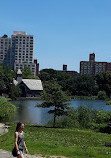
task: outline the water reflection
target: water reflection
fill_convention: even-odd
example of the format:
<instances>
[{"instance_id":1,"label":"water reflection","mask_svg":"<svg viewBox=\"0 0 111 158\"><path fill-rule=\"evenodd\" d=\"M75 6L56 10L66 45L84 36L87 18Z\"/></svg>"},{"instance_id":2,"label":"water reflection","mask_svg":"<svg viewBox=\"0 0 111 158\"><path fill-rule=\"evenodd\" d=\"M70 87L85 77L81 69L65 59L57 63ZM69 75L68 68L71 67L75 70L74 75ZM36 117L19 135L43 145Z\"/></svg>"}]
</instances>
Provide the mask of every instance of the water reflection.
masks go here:
<instances>
[{"instance_id":1,"label":"water reflection","mask_svg":"<svg viewBox=\"0 0 111 158\"><path fill-rule=\"evenodd\" d=\"M36 107L36 103L39 102L37 103L42 103L42 101L34 100L20 100L16 101L13 101L13 102L17 107L17 111L14 117L13 121L20 121L29 123L33 124L37 124L41 125L45 124L50 120L51 120L53 116L52 114L48 114L48 112L49 108L40 108ZM91 109L95 109L99 111L100 110L109 111L111 110L111 106L106 105L106 101L102 101L96 100L97 101L87 100L72 100L70 106L75 108L73 109L75 109L79 106L87 106L93 108Z\"/></svg>"},{"instance_id":2,"label":"water reflection","mask_svg":"<svg viewBox=\"0 0 111 158\"><path fill-rule=\"evenodd\" d=\"M17 111L14 117L14 121L19 121L26 122L28 123L41 125L42 123L42 125L47 123L52 117L52 115L49 115L48 112L49 109L47 108L40 108L36 107L36 103L39 102L37 103L42 103L42 101L32 100L20 100L22 101L18 100L20 101L16 101L12 102L16 105L17 109Z\"/></svg>"},{"instance_id":3,"label":"water reflection","mask_svg":"<svg viewBox=\"0 0 111 158\"><path fill-rule=\"evenodd\" d=\"M98 111L101 110L106 111L110 111L111 110L111 106L110 105L106 105L106 101L100 100L72 100L71 105L73 107L76 109L78 106L87 106Z\"/></svg>"}]
</instances>

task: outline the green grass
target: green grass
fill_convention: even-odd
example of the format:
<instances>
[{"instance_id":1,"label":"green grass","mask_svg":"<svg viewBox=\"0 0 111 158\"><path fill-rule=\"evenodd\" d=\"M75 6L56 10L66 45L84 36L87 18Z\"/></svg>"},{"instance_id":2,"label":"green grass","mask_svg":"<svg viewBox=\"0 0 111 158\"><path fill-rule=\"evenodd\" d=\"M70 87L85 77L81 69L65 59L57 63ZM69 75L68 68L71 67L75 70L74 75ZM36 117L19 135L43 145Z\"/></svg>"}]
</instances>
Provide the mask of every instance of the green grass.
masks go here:
<instances>
[{"instance_id":1,"label":"green grass","mask_svg":"<svg viewBox=\"0 0 111 158\"><path fill-rule=\"evenodd\" d=\"M29 125L25 125L25 130L24 128L25 136L25 140L30 153L31 154L39 154L47 156L54 155L62 156L61 155L68 157L75 158L107 158L111 157L111 151L110 147L106 147L104 146L105 142L111 142L111 136L107 134L98 133L90 130L69 129L52 128L38 127L34 127ZM0 148L3 149L10 151L11 151L14 145L14 138L15 124L14 124L9 128L9 132L0 137Z\"/></svg>"}]
</instances>

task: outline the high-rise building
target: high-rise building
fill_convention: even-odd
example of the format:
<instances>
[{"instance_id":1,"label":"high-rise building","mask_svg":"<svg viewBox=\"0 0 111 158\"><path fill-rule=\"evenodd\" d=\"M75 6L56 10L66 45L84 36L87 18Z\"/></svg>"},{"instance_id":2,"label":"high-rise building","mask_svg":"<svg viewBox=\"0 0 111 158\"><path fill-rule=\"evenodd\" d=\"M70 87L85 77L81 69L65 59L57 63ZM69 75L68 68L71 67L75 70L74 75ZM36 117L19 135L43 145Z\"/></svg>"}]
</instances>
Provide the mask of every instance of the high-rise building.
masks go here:
<instances>
[{"instance_id":1,"label":"high-rise building","mask_svg":"<svg viewBox=\"0 0 111 158\"><path fill-rule=\"evenodd\" d=\"M6 38L2 37L4 38L0 38L0 62L4 63L5 65L10 66L10 60L11 46L11 39L10 38Z\"/></svg>"},{"instance_id":2,"label":"high-rise building","mask_svg":"<svg viewBox=\"0 0 111 158\"><path fill-rule=\"evenodd\" d=\"M94 76L95 75L100 72L102 72L111 71L111 63L103 62L96 62L95 59L95 54L93 53L91 54L89 54L89 61L80 61L80 74L86 74Z\"/></svg>"},{"instance_id":3,"label":"high-rise building","mask_svg":"<svg viewBox=\"0 0 111 158\"><path fill-rule=\"evenodd\" d=\"M27 35L27 33L22 31L14 31L12 36L10 37L12 38L0 38L0 61L4 63L5 65L10 66L12 70L15 70L22 69L26 66L30 68L34 76L37 75L37 62L35 65L34 60L34 39L33 35Z\"/></svg>"}]
</instances>

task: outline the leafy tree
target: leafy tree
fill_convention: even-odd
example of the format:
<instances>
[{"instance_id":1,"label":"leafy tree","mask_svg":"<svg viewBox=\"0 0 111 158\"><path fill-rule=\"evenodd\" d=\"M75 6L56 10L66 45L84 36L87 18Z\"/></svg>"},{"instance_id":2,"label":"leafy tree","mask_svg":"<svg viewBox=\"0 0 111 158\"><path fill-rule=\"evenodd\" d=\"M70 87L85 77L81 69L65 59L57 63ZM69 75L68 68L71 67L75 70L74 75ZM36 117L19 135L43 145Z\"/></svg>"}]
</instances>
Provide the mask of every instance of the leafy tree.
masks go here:
<instances>
[{"instance_id":1,"label":"leafy tree","mask_svg":"<svg viewBox=\"0 0 111 158\"><path fill-rule=\"evenodd\" d=\"M14 100L17 100L15 99L21 95L21 91L19 87L18 87L13 84L11 84L11 85L8 95L9 93L9 97Z\"/></svg>"},{"instance_id":2,"label":"leafy tree","mask_svg":"<svg viewBox=\"0 0 111 158\"><path fill-rule=\"evenodd\" d=\"M25 78L26 79L30 76L32 76L32 72L31 72L30 68L25 66L23 70L22 68L22 78Z\"/></svg>"},{"instance_id":3,"label":"leafy tree","mask_svg":"<svg viewBox=\"0 0 111 158\"><path fill-rule=\"evenodd\" d=\"M3 121L9 121L15 112L16 110L15 104L14 106L10 101L5 98L0 98L0 122Z\"/></svg>"},{"instance_id":4,"label":"leafy tree","mask_svg":"<svg viewBox=\"0 0 111 158\"><path fill-rule=\"evenodd\" d=\"M56 119L57 116L61 116L67 114L67 111L69 103L66 102L71 100L70 99L63 91L62 92L60 85L56 82L52 82L54 83L48 83L44 85L45 89L43 92L43 96L44 102L41 104L37 104L38 108L39 107L45 108L54 107L54 109L51 109L47 112L50 114L54 114L53 127L55 127Z\"/></svg>"},{"instance_id":5,"label":"leafy tree","mask_svg":"<svg viewBox=\"0 0 111 158\"><path fill-rule=\"evenodd\" d=\"M6 86L5 85L5 81L4 83L3 79L0 78L0 95L2 95L2 94L5 90Z\"/></svg>"},{"instance_id":6,"label":"leafy tree","mask_svg":"<svg viewBox=\"0 0 111 158\"><path fill-rule=\"evenodd\" d=\"M22 68L22 78L27 79L39 79L39 77L37 76L33 76L31 71L29 67L25 66L23 70Z\"/></svg>"},{"instance_id":7,"label":"leafy tree","mask_svg":"<svg viewBox=\"0 0 111 158\"><path fill-rule=\"evenodd\" d=\"M58 71L51 69L44 69L40 71L40 76L39 74L40 79L44 82L42 83L48 82L55 81L61 86L62 90L66 92L70 95L73 95L74 93L74 79L68 74L64 72Z\"/></svg>"},{"instance_id":8,"label":"leafy tree","mask_svg":"<svg viewBox=\"0 0 111 158\"><path fill-rule=\"evenodd\" d=\"M98 94L98 99L103 100L104 100L108 97L107 96L105 91L99 91Z\"/></svg>"},{"instance_id":9,"label":"leafy tree","mask_svg":"<svg viewBox=\"0 0 111 158\"><path fill-rule=\"evenodd\" d=\"M96 90L95 83L94 84L94 79L89 75L82 75L78 77L75 81L75 83L76 95L83 96L90 96L94 94Z\"/></svg>"},{"instance_id":10,"label":"leafy tree","mask_svg":"<svg viewBox=\"0 0 111 158\"><path fill-rule=\"evenodd\" d=\"M108 97L110 97L111 93L111 72L102 72L96 75L96 84L98 85L99 91L105 91Z\"/></svg>"},{"instance_id":11,"label":"leafy tree","mask_svg":"<svg viewBox=\"0 0 111 158\"><path fill-rule=\"evenodd\" d=\"M5 34L1 37L3 38L7 38L9 36Z\"/></svg>"},{"instance_id":12,"label":"leafy tree","mask_svg":"<svg viewBox=\"0 0 111 158\"><path fill-rule=\"evenodd\" d=\"M0 64L0 95L2 95L4 93L9 95L9 97L12 97L10 98L15 99L18 95L19 97L19 92L20 92L18 88L13 84L13 80L14 74L15 72L10 69L10 68L6 66L1 63Z\"/></svg>"},{"instance_id":13,"label":"leafy tree","mask_svg":"<svg viewBox=\"0 0 111 158\"><path fill-rule=\"evenodd\" d=\"M39 78L40 76L40 78L43 82L50 81L50 74L48 72L44 72L43 69L40 73Z\"/></svg>"}]
</instances>

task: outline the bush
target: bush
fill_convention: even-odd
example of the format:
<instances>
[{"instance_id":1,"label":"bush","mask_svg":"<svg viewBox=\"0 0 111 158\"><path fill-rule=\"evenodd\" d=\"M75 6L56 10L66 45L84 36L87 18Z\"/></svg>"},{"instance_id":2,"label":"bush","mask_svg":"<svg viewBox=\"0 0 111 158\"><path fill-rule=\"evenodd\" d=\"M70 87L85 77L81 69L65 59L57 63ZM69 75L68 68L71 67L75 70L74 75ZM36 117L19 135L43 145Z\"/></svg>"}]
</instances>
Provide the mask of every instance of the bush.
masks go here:
<instances>
[{"instance_id":1,"label":"bush","mask_svg":"<svg viewBox=\"0 0 111 158\"><path fill-rule=\"evenodd\" d=\"M94 122L97 115L97 111L93 110L90 108L86 106L79 106L76 111L77 115L77 121L79 122L79 126L83 128L89 128L90 127L92 122Z\"/></svg>"},{"instance_id":2,"label":"bush","mask_svg":"<svg viewBox=\"0 0 111 158\"><path fill-rule=\"evenodd\" d=\"M59 127L64 128L90 128L92 126L92 122L95 122L96 121L97 113L96 111L91 109L86 106L80 106L75 110L72 106L69 110L67 114L67 116L61 117L62 118L57 120L57 124L55 124ZM47 126L51 125L51 121L49 121L47 125L49 125Z\"/></svg>"},{"instance_id":3,"label":"bush","mask_svg":"<svg viewBox=\"0 0 111 158\"><path fill-rule=\"evenodd\" d=\"M105 91L99 91L98 94L98 99L103 100L104 100L108 97L107 96Z\"/></svg>"},{"instance_id":4,"label":"bush","mask_svg":"<svg viewBox=\"0 0 111 158\"><path fill-rule=\"evenodd\" d=\"M111 105L111 100L109 101L107 101L106 105Z\"/></svg>"},{"instance_id":5,"label":"bush","mask_svg":"<svg viewBox=\"0 0 111 158\"><path fill-rule=\"evenodd\" d=\"M78 128L79 126L79 122L77 120L77 115L76 110L73 110L75 109L71 107L68 112L67 115L67 116L62 117L59 124L58 123L59 127L64 127L71 128L75 127Z\"/></svg>"},{"instance_id":6,"label":"bush","mask_svg":"<svg viewBox=\"0 0 111 158\"><path fill-rule=\"evenodd\" d=\"M16 110L16 108L9 100L8 98L8 100L5 98L0 98L0 122L9 121L12 117Z\"/></svg>"},{"instance_id":7,"label":"bush","mask_svg":"<svg viewBox=\"0 0 111 158\"><path fill-rule=\"evenodd\" d=\"M75 110L72 106L69 110L67 116L62 117L59 119L57 119L57 127L66 128L87 128L106 133L111 133L111 113L110 111L106 112L105 112L102 110L101 110L97 112L97 111L90 108L86 106L80 106ZM50 126L51 126L53 121L49 121L47 125Z\"/></svg>"}]
</instances>

